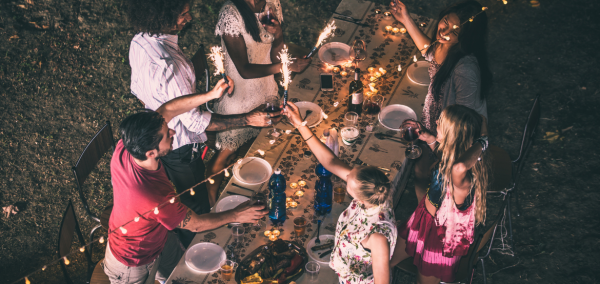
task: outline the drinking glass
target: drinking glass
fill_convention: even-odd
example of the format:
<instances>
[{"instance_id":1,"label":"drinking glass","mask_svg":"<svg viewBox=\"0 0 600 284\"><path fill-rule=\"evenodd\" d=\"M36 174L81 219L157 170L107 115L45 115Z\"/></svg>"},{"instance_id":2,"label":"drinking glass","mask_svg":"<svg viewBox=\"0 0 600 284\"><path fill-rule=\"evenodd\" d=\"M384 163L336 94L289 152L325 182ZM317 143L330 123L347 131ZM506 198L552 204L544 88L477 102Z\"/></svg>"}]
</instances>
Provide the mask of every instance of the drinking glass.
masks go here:
<instances>
[{"instance_id":1,"label":"drinking glass","mask_svg":"<svg viewBox=\"0 0 600 284\"><path fill-rule=\"evenodd\" d=\"M345 114L345 123L346 127L356 127L359 115L355 112L351 111Z\"/></svg>"},{"instance_id":2,"label":"drinking glass","mask_svg":"<svg viewBox=\"0 0 600 284\"><path fill-rule=\"evenodd\" d=\"M407 148L405 153L407 158L411 159L415 159L421 156L422 150L416 145L413 143L418 139L419 135L418 131L419 127L417 122L410 120L406 120L408 121L403 122L401 129L400 128L402 138L407 141L411 143L411 147Z\"/></svg>"},{"instance_id":3,"label":"drinking glass","mask_svg":"<svg viewBox=\"0 0 600 284\"><path fill-rule=\"evenodd\" d=\"M308 279L311 282L315 282L318 280L318 276L320 269L320 264L314 261L311 261L307 263L305 267Z\"/></svg>"},{"instance_id":4,"label":"drinking glass","mask_svg":"<svg viewBox=\"0 0 600 284\"><path fill-rule=\"evenodd\" d=\"M242 226L238 225L231 227L233 237L234 237L235 242L240 242L243 240L243 236L245 232L245 228Z\"/></svg>"},{"instance_id":5,"label":"drinking glass","mask_svg":"<svg viewBox=\"0 0 600 284\"><path fill-rule=\"evenodd\" d=\"M254 205L266 206L267 202L267 194L264 192L255 191L252 195L251 200L251 204ZM259 219L254 225L254 229L258 232L263 225L265 225L263 221Z\"/></svg>"},{"instance_id":6,"label":"drinking glass","mask_svg":"<svg viewBox=\"0 0 600 284\"><path fill-rule=\"evenodd\" d=\"M232 279L235 272L238 266L239 265L235 262L231 260L225 260L220 263L220 269L219 269L221 277L223 281L229 281Z\"/></svg>"},{"instance_id":7,"label":"drinking glass","mask_svg":"<svg viewBox=\"0 0 600 284\"><path fill-rule=\"evenodd\" d=\"M380 95L372 95L368 97L367 97L365 102L364 105L364 110L368 117L369 123L367 129L369 131L373 131L375 126L375 124L373 118L381 111L384 98Z\"/></svg>"},{"instance_id":8,"label":"drinking glass","mask_svg":"<svg viewBox=\"0 0 600 284\"><path fill-rule=\"evenodd\" d=\"M343 203L345 200L346 190L345 188L340 186L341 187L338 187L334 188L334 194L333 198L334 202L339 203Z\"/></svg>"},{"instance_id":9,"label":"drinking glass","mask_svg":"<svg viewBox=\"0 0 600 284\"><path fill-rule=\"evenodd\" d=\"M294 219L294 227L295 233L298 238L302 237L305 233L305 229L307 224L307 222L306 218L302 217L298 217Z\"/></svg>"},{"instance_id":10,"label":"drinking glass","mask_svg":"<svg viewBox=\"0 0 600 284\"><path fill-rule=\"evenodd\" d=\"M355 64L355 68L357 68L359 62L365 60L367 57L366 47L366 43L363 40L357 39L353 42L350 52L350 57Z\"/></svg>"},{"instance_id":11,"label":"drinking glass","mask_svg":"<svg viewBox=\"0 0 600 284\"><path fill-rule=\"evenodd\" d=\"M346 127L343 127L340 132L341 137L342 141L345 145L350 146L354 144L358 138L360 134L360 132L357 127L357 123L359 115L355 112L350 111L345 114L345 123Z\"/></svg>"},{"instance_id":12,"label":"drinking glass","mask_svg":"<svg viewBox=\"0 0 600 284\"><path fill-rule=\"evenodd\" d=\"M276 117L280 115L282 108L281 109L282 103L279 97L273 97L275 98L268 99L266 102L266 106L264 110L266 112L272 115L270 116L272 117ZM274 139L276 139L282 135L282 130L275 127L275 123L273 123L273 129L270 130L266 133Z\"/></svg>"}]
</instances>

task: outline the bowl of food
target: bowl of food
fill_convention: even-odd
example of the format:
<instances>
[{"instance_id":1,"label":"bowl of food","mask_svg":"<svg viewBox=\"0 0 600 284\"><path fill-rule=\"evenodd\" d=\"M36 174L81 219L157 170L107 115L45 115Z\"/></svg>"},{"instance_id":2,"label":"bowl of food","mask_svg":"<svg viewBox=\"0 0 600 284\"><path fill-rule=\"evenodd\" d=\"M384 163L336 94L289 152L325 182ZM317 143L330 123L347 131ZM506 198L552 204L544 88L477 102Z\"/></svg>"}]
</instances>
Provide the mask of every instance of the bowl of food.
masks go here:
<instances>
[{"instance_id":1,"label":"bowl of food","mask_svg":"<svg viewBox=\"0 0 600 284\"><path fill-rule=\"evenodd\" d=\"M283 284L287 284L298 279L304 272L304 268L309 258L305 249L300 245L295 242L283 240L279 239L271 243L260 246L250 253L241 261L236 273L235 278L236 282L240 284L270 284L274 283Z\"/></svg>"}]
</instances>

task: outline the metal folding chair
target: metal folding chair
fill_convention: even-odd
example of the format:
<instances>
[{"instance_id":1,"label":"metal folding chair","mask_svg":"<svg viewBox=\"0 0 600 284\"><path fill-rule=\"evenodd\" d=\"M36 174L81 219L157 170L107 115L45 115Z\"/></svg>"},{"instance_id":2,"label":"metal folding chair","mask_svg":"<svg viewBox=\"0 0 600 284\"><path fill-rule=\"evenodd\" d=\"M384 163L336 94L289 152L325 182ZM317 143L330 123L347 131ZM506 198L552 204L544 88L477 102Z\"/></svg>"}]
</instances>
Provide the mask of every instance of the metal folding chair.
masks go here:
<instances>
[{"instance_id":1,"label":"metal folding chair","mask_svg":"<svg viewBox=\"0 0 600 284\"><path fill-rule=\"evenodd\" d=\"M105 125L98 131L87 145L80 156L72 170L78 190L81 201L89 218L99 223L90 231L90 240L92 240L94 232L101 227L108 229L108 219L112 210L112 204L111 204L105 208L99 217L90 210L86 197L83 191L83 185L91 172L96 166L100 160L111 148L114 150L115 144L113 137L111 126L109 121L106 121Z\"/></svg>"}]
</instances>

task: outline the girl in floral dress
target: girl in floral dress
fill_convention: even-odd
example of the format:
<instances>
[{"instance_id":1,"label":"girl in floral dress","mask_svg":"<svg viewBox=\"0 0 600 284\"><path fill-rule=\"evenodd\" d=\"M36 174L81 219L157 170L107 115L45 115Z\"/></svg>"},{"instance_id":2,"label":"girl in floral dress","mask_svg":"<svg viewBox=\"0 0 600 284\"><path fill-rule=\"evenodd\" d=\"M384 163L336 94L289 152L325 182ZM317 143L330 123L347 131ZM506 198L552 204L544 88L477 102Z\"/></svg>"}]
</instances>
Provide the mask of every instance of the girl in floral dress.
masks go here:
<instances>
[{"instance_id":1,"label":"girl in floral dress","mask_svg":"<svg viewBox=\"0 0 600 284\"><path fill-rule=\"evenodd\" d=\"M317 138L307 126L303 125L298 109L293 103L288 103L283 112L297 129L318 160L326 169L347 182L347 192L354 198L351 204L340 216L336 227L335 244L331 257L330 266L337 273L340 283L348 284L355 283L390 283L390 265L391 253L395 249L397 234L395 218L390 199L393 194L390 182L384 173L375 167L351 167L338 158Z\"/></svg>"}]
</instances>

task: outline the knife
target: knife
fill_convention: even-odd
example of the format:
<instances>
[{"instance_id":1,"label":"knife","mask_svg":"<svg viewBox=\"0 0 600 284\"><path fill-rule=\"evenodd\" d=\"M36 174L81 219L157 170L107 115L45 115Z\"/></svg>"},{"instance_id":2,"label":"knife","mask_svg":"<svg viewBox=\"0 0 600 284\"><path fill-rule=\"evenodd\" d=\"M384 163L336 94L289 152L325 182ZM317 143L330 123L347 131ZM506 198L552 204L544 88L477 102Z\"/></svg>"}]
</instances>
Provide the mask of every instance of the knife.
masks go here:
<instances>
[{"instance_id":1,"label":"knife","mask_svg":"<svg viewBox=\"0 0 600 284\"><path fill-rule=\"evenodd\" d=\"M339 17L333 17L336 19L343 21L349 22L355 24L359 26L366 27L370 27L368 26L370 25L366 24L360 22L354 21Z\"/></svg>"},{"instance_id":2,"label":"knife","mask_svg":"<svg viewBox=\"0 0 600 284\"><path fill-rule=\"evenodd\" d=\"M253 190L252 189L241 186L235 183L232 183L233 185L239 188L253 192L255 191Z\"/></svg>"},{"instance_id":3,"label":"knife","mask_svg":"<svg viewBox=\"0 0 600 284\"><path fill-rule=\"evenodd\" d=\"M350 16L345 15L340 13L338 13L334 11L333 10L333 14L335 14L346 18L353 21L360 21L360 19L356 19Z\"/></svg>"},{"instance_id":4,"label":"knife","mask_svg":"<svg viewBox=\"0 0 600 284\"><path fill-rule=\"evenodd\" d=\"M323 258L325 256L329 254L333 251L333 249L329 249L331 250L328 250L320 254L319 253L319 258Z\"/></svg>"},{"instance_id":5,"label":"knife","mask_svg":"<svg viewBox=\"0 0 600 284\"><path fill-rule=\"evenodd\" d=\"M233 191L228 191L226 192L230 195L237 195L244 196L250 198L251 198L250 196L238 193L232 192Z\"/></svg>"}]
</instances>

